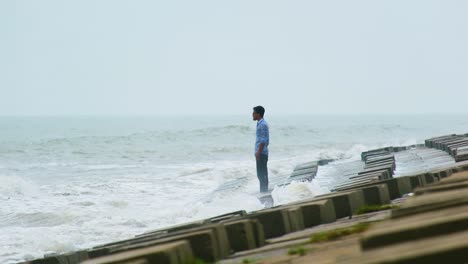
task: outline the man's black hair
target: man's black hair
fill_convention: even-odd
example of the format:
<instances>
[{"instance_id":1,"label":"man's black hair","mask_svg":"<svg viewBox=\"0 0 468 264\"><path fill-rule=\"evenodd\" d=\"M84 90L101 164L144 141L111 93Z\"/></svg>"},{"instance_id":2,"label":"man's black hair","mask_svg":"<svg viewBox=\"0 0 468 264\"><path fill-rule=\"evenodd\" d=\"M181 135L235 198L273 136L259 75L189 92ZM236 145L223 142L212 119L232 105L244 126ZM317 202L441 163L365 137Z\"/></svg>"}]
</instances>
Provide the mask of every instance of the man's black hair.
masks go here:
<instances>
[{"instance_id":1,"label":"man's black hair","mask_svg":"<svg viewBox=\"0 0 468 264\"><path fill-rule=\"evenodd\" d=\"M258 113L259 114L260 114L263 118L265 111L264 107L260 106L257 106L253 108L254 112Z\"/></svg>"}]
</instances>

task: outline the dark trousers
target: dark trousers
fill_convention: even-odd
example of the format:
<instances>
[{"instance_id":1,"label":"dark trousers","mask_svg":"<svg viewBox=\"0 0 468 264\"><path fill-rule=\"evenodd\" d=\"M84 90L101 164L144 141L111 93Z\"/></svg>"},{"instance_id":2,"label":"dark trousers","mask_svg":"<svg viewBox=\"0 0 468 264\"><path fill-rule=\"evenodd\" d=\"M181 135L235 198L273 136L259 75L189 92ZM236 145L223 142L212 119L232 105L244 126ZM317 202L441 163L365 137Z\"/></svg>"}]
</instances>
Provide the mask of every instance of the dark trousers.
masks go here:
<instances>
[{"instance_id":1,"label":"dark trousers","mask_svg":"<svg viewBox=\"0 0 468 264\"><path fill-rule=\"evenodd\" d=\"M260 184L260 192L267 192L268 190L268 168L267 170L268 155L261 154L259 158L256 162L257 174Z\"/></svg>"}]
</instances>

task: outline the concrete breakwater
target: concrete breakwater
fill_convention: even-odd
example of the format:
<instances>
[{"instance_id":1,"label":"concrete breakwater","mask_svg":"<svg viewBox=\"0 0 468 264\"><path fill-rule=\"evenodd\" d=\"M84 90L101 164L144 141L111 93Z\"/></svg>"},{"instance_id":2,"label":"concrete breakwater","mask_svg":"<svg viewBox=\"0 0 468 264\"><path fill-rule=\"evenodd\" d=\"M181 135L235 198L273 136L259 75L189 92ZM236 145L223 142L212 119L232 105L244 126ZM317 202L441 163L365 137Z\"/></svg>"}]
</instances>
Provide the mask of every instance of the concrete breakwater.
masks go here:
<instances>
[{"instance_id":1,"label":"concrete breakwater","mask_svg":"<svg viewBox=\"0 0 468 264\"><path fill-rule=\"evenodd\" d=\"M329 184L333 185L332 192L309 199L279 206L275 206L270 195L266 194L259 197L268 208L252 212L238 211L202 220L144 233L133 238L62 255L50 255L43 258L26 262L35 264L114 263L196 263L211 263L220 261L228 263L242 263L244 259L257 259L263 263L307 263L308 255L271 257L264 253L281 254L281 248L297 243L303 244L316 229L354 221L375 221L374 215L357 216L358 210L367 205L383 205L407 198L387 216L378 219L389 218L371 227L360 239L350 246L354 251L346 261L338 256L331 262L354 263L441 263L433 261L447 260L451 263L463 263L468 261L468 254L463 254L468 244L462 239L468 226L468 217L463 209L468 205L468 191L468 137L464 135L449 135L426 140L424 145L389 147L363 152L360 163L336 163L330 160L316 161L298 165L288 178L271 178L272 185L286 185L296 181L313 181L319 169L326 166L334 166L336 174L330 176ZM219 192L242 186L242 178L219 188Z\"/></svg>"}]
</instances>

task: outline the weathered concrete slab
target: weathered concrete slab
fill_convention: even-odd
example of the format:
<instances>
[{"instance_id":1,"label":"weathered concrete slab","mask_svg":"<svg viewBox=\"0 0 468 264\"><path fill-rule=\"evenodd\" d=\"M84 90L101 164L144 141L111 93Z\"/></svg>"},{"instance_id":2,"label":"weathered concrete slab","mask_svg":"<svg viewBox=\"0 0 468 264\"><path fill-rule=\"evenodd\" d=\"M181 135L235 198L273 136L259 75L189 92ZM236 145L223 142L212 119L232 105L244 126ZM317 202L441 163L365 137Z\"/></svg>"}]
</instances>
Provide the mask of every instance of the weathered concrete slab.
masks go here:
<instances>
[{"instance_id":1,"label":"weathered concrete slab","mask_svg":"<svg viewBox=\"0 0 468 264\"><path fill-rule=\"evenodd\" d=\"M393 147L389 146L391 147L388 147L377 149L366 151L361 153L361 159L362 161L366 161L367 158L375 156L382 156L390 154L393 152Z\"/></svg>"},{"instance_id":2,"label":"weathered concrete slab","mask_svg":"<svg viewBox=\"0 0 468 264\"><path fill-rule=\"evenodd\" d=\"M366 165L367 164L370 164L382 162L390 162L395 160L394 155L395 154L386 154L388 155L378 156L370 157L365 160Z\"/></svg>"},{"instance_id":3,"label":"weathered concrete slab","mask_svg":"<svg viewBox=\"0 0 468 264\"><path fill-rule=\"evenodd\" d=\"M463 207L450 208L443 210L437 210L435 211L392 220L390 221L384 222L372 227L369 231L365 233L361 241L361 245L364 250L372 249L399 243L442 235L468 230L468 206L461 206Z\"/></svg>"},{"instance_id":4,"label":"weathered concrete slab","mask_svg":"<svg viewBox=\"0 0 468 264\"><path fill-rule=\"evenodd\" d=\"M457 233L444 235L426 239L411 241L377 249L366 251L358 258L354 259L348 259L342 263L374 264L378 263L401 264L429 264L452 263L468 263L468 254L465 253L468 251L468 240L465 238L468 237L468 232L459 232Z\"/></svg>"},{"instance_id":5,"label":"weathered concrete slab","mask_svg":"<svg viewBox=\"0 0 468 264\"><path fill-rule=\"evenodd\" d=\"M425 146L429 148L434 148L433 143L434 142L436 141L445 139L454 137L455 136L457 135L455 134L448 134L450 135L446 135L432 138L428 139L425 140Z\"/></svg>"},{"instance_id":6,"label":"weathered concrete slab","mask_svg":"<svg viewBox=\"0 0 468 264\"><path fill-rule=\"evenodd\" d=\"M306 228L312 227L317 225L329 223L336 221L336 215L332 199L318 200L314 199L310 199L297 202L285 205L285 207L300 207L302 211L304 226Z\"/></svg>"},{"instance_id":7,"label":"weathered concrete slab","mask_svg":"<svg viewBox=\"0 0 468 264\"><path fill-rule=\"evenodd\" d=\"M356 179L352 181L344 183L344 184L336 186L334 190L332 191L337 191L337 192L341 191L345 191L354 189L358 189L364 187L374 184L379 184L380 180L378 177L367 177L360 179L356 180Z\"/></svg>"},{"instance_id":8,"label":"weathered concrete slab","mask_svg":"<svg viewBox=\"0 0 468 264\"><path fill-rule=\"evenodd\" d=\"M80 263L88 259L88 255L86 250L80 250L82 251L78 251L65 254L64 256L67 258L68 264L75 264Z\"/></svg>"},{"instance_id":9,"label":"weathered concrete slab","mask_svg":"<svg viewBox=\"0 0 468 264\"><path fill-rule=\"evenodd\" d=\"M314 177L317 171L317 167L313 167L315 168L311 168L300 170L296 170L289 176L292 177L303 175L314 175Z\"/></svg>"},{"instance_id":10,"label":"weathered concrete slab","mask_svg":"<svg viewBox=\"0 0 468 264\"><path fill-rule=\"evenodd\" d=\"M173 243L145 248L128 251L107 256L93 259L85 261L83 264L100 264L123 263L128 263L132 261L143 259L150 263L167 264L179 264L192 263L194 259L191 249L187 241L178 241Z\"/></svg>"},{"instance_id":11,"label":"weathered concrete slab","mask_svg":"<svg viewBox=\"0 0 468 264\"><path fill-rule=\"evenodd\" d=\"M245 216L250 219L257 219L262 225L265 237L267 239L284 235L291 232L291 229L289 221L289 216L287 208L269 208L271 209L266 209L259 211L253 212Z\"/></svg>"},{"instance_id":12,"label":"weathered concrete slab","mask_svg":"<svg viewBox=\"0 0 468 264\"><path fill-rule=\"evenodd\" d=\"M468 160L468 148L457 148L455 156L455 160L458 162L459 162L463 161Z\"/></svg>"},{"instance_id":13,"label":"weathered concrete slab","mask_svg":"<svg viewBox=\"0 0 468 264\"><path fill-rule=\"evenodd\" d=\"M385 184L377 184L377 185L365 187L362 188L363 195L364 197L364 201L366 205L380 205L389 204L390 202L390 196L388 188L389 187Z\"/></svg>"},{"instance_id":14,"label":"weathered concrete slab","mask_svg":"<svg viewBox=\"0 0 468 264\"><path fill-rule=\"evenodd\" d=\"M44 256L44 258L32 260L26 263L35 264L64 264L63 259L61 256L57 256L55 255L53 256Z\"/></svg>"},{"instance_id":15,"label":"weathered concrete slab","mask_svg":"<svg viewBox=\"0 0 468 264\"><path fill-rule=\"evenodd\" d=\"M366 177L376 177L380 180L392 178L392 174L389 173L389 170L376 170L374 171L364 172L360 172L360 174L350 177L349 178L350 180L359 179Z\"/></svg>"},{"instance_id":16,"label":"weathered concrete slab","mask_svg":"<svg viewBox=\"0 0 468 264\"><path fill-rule=\"evenodd\" d=\"M336 214L333 202L332 200L324 199L326 200L314 201L300 204L303 215L304 226L307 228L322 224L330 223L336 221Z\"/></svg>"},{"instance_id":17,"label":"weathered concrete slab","mask_svg":"<svg viewBox=\"0 0 468 264\"><path fill-rule=\"evenodd\" d=\"M412 192L412 188L411 181L409 177L398 177L400 178L395 178L384 180L365 183L361 184L344 186L344 187L337 188L337 190L344 191L352 189L361 188L373 185L380 184L386 184L389 191L391 201L392 200L399 198L408 193Z\"/></svg>"},{"instance_id":18,"label":"weathered concrete slab","mask_svg":"<svg viewBox=\"0 0 468 264\"><path fill-rule=\"evenodd\" d=\"M391 167L393 171L396 168L394 160L389 160L387 161L383 161L371 163L366 163L364 168L366 169L370 168L374 168L383 166L387 167Z\"/></svg>"},{"instance_id":19,"label":"weathered concrete slab","mask_svg":"<svg viewBox=\"0 0 468 264\"><path fill-rule=\"evenodd\" d=\"M303 211L302 211L301 207L297 206L298 207L293 207L288 209L289 220L291 229L291 232L295 232L303 230L305 228L304 221Z\"/></svg>"},{"instance_id":20,"label":"weathered concrete slab","mask_svg":"<svg viewBox=\"0 0 468 264\"><path fill-rule=\"evenodd\" d=\"M468 142L462 142L464 143L452 144L448 146L447 145L447 150L446 150L451 156L455 156L458 150L459 149L463 149L467 147L468 147Z\"/></svg>"},{"instance_id":21,"label":"weathered concrete slab","mask_svg":"<svg viewBox=\"0 0 468 264\"><path fill-rule=\"evenodd\" d=\"M316 200L320 200L327 199L332 200L334 206L336 217L337 218L349 217L356 213L359 208L364 205L364 197L361 189L353 190L344 192L340 192L323 195L315 197Z\"/></svg>"},{"instance_id":22,"label":"weathered concrete slab","mask_svg":"<svg viewBox=\"0 0 468 264\"><path fill-rule=\"evenodd\" d=\"M400 152L395 154L396 162L396 167L394 173L394 177L398 177L412 175L421 174L426 173L439 168L453 165L455 162L453 158L445 152L438 150L434 149L422 148Z\"/></svg>"},{"instance_id":23,"label":"weathered concrete slab","mask_svg":"<svg viewBox=\"0 0 468 264\"><path fill-rule=\"evenodd\" d=\"M217 222L225 221L231 219L240 218L248 214L247 213L245 210L241 210L237 211L231 212L224 214L209 218L209 222L214 223L219 223Z\"/></svg>"},{"instance_id":24,"label":"weathered concrete slab","mask_svg":"<svg viewBox=\"0 0 468 264\"><path fill-rule=\"evenodd\" d=\"M94 258L116 253L136 249L152 246L154 246L181 240L188 240L193 250L194 256L210 261L216 260L224 257L230 254L230 247L225 228L220 224L212 224L191 229L178 231L171 233L143 236L132 239L120 241L110 244L102 246L98 246L88 251L89 258Z\"/></svg>"},{"instance_id":25,"label":"weathered concrete slab","mask_svg":"<svg viewBox=\"0 0 468 264\"><path fill-rule=\"evenodd\" d=\"M256 242L255 230L254 227L255 223L252 220L247 219L243 220L240 220L223 223L226 229L226 231L232 251L236 252L253 249L259 246Z\"/></svg>"},{"instance_id":26,"label":"weathered concrete slab","mask_svg":"<svg viewBox=\"0 0 468 264\"><path fill-rule=\"evenodd\" d=\"M305 163L297 165L294 169L294 171L300 170L307 169L319 166L318 161L313 161L311 162Z\"/></svg>"},{"instance_id":27,"label":"weathered concrete slab","mask_svg":"<svg viewBox=\"0 0 468 264\"><path fill-rule=\"evenodd\" d=\"M458 189L454 190L440 192L430 193L423 195L418 195L411 197L403 204L399 208L392 211L392 218L396 218L411 215L430 211L435 210L440 210L446 208L468 204L468 191L464 189Z\"/></svg>"},{"instance_id":28,"label":"weathered concrete slab","mask_svg":"<svg viewBox=\"0 0 468 264\"><path fill-rule=\"evenodd\" d=\"M137 237L141 237L150 235L152 236L157 235L161 235L169 233L177 232L182 230L186 230L195 228L200 227L209 223L210 222L206 219L202 219L204 220L199 220L177 225L172 226L155 230L150 231L136 236ZM110 243L103 245L99 245L102 247L108 246L121 242L115 242L114 243Z\"/></svg>"}]
</instances>

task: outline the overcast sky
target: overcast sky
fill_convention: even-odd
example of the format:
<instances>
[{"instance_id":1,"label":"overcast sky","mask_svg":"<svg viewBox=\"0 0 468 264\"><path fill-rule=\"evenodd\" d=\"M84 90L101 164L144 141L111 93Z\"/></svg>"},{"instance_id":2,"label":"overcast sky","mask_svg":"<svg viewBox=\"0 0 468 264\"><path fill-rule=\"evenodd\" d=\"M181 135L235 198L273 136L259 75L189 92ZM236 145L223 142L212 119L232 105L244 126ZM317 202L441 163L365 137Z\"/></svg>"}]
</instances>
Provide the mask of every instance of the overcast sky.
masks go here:
<instances>
[{"instance_id":1,"label":"overcast sky","mask_svg":"<svg viewBox=\"0 0 468 264\"><path fill-rule=\"evenodd\" d=\"M98 115L239 114L250 113L253 105L263 104L271 114L352 114L450 113L468 113L468 1L393 1L271 1L121 1L117 0L101 1L25 1L3 0L0 4L0 115Z\"/></svg>"}]
</instances>

